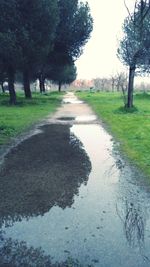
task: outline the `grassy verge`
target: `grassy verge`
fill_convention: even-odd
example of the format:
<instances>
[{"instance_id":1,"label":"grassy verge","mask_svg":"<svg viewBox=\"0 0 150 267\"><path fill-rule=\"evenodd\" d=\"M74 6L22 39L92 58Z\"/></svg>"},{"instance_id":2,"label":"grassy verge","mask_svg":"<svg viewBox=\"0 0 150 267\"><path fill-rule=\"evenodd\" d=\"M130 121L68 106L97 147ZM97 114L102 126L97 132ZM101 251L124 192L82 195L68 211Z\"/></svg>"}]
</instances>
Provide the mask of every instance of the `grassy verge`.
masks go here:
<instances>
[{"instance_id":1,"label":"grassy verge","mask_svg":"<svg viewBox=\"0 0 150 267\"><path fill-rule=\"evenodd\" d=\"M14 137L29 127L37 121L43 118L50 113L54 112L56 108L60 103L60 98L61 100L62 95L56 92L54 93L50 93L47 95L33 94L33 96L32 100L28 100L24 99L24 95L20 93L17 97L18 103L16 106L12 106L8 105L9 99L8 95L0 95L0 145L5 144L10 140L10 138Z\"/></svg>"},{"instance_id":2,"label":"grassy verge","mask_svg":"<svg viewBox=\"0 0 150 267\"><path fill-rule=\"evenodd\" d=\"M123 109L123 103L121 95L116 93L78 93L78 96L89 103L100 118L105 122L112 133L120 142L122 151L139 167L144 171L144 173L150 177L150 94L135 94L135 104L136 108L128 112Z\"/></svg>"}]
</instances>

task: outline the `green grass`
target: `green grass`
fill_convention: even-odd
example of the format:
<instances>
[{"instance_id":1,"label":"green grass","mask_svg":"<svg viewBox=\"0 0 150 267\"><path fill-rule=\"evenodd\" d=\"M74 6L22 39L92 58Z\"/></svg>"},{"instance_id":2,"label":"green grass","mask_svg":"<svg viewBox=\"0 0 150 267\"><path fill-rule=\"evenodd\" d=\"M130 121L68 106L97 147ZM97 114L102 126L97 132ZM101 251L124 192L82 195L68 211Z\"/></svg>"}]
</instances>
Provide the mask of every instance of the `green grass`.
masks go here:
<instances>
[{"instance_id":1,"label":"green grass","mask_svg":"<svg viewBox=\"0 0 150 267\"><path fill-rule=\"evenodd\" d=\"M120 147L127 157L132 161L150 178L150 94L135 94L134 101L135 107L129 112L123 108L123 102L121 94L115 93L78 93L78 96L89 103L97 114L106 124L109 130L120 143Z\"/></svg>"},{"instance_id":2,"label":"green grass","mask_svg":"<svg viewBox=\"0 0 150 267\"><path fill-rule=\"evenodd\" d=\"M25 99L23 94L18 94L17 97L18 104L15 106L10 106L9 103L9 97L7 94L3 95L0 95L0 145L5 144L10 140L10 138L17 136L19 134L32 125L36 122L43 118L47 115L55 111L56 107L60 104L61 97L62 95L56 92L54 93L50 93L46 95L41 95L37 93L33 93L33 97L30 101Z\"/></svg>"}]
</instances>

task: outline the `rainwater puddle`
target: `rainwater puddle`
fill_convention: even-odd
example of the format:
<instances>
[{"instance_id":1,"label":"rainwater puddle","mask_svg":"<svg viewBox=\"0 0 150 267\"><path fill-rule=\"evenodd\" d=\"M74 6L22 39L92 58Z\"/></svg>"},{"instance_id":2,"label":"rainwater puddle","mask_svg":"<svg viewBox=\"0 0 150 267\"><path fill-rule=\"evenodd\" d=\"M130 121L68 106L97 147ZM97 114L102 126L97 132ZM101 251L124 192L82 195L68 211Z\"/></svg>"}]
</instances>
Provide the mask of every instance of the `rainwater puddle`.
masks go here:
<instances>
[{"instance_id":1,"label":"rainwater puddle","mask_svg":"<svg viewBox=\"0 0 150 267\"><path fill-rule=\"evenodd\" d=\"M66 121L71 121L75 120L75 117L60 117L56 119L59 119L57 120Z\"/></svg>"},{"instance_id":2,"label":"rainwater puddle","mask_svg":"<svg viewBox=\"0 0 150 267\"><path fill-rule=\"evenodd\" d=\"M22 260L26 261L25 254L28 258L27 261L33 266L50 266L45 255L50 255L50 261L55 265L58 261L61 264L69 258L74 262L77 260L83 266L110 267L146 267L150 266L150 215L149 193L145 191L137 185L133 172L126 166L123 168L118 168L118 159L113 156L113 143L110 135L99 125L77 125L55 125L47 126L42 128L42 134L33 136L31 141L25 141L18 149L18 156L13 155L17 164L20 157L19 153L24 150L25 161L28 153L30 142L35 144L36 150L32 156L38 164L32 165L33 175L40 186L40 190L34 187L34 178L32 181L32 187L28 188L28 171L26 169L25 182L20 190L25 186L25 190L16 196L11 196L9 203L3 204L4 200L1 196L0 202L1 220L1 235L0 248L2 251L0 260L6 263L11 262L11 258L16 260L17 266L21 266ZM2 175L5 179L5 170L12 165L8 158L8 164ZM6 181L7 189L10 185L10 190L13 190L13 186ZM38 151L38 144L46 139ZM5 198L9 196L8 191L4 192ZM43 155L40 163L39 154ZM18 176L16 176L16 186L18 183ZM17 168L18 175L22 175L21 174ZM9 250L9 256L5 253ZM43 265L38 265L41 261ZM78 266L74 264L70 266ZM12 207L10 201L13 203Z\"/></svg>"},{"instance_id":3,"label":"rainwater puddle","mask_svg":"<svg viewBox=\"0 0 150 267\"><path fill-rule=\"evenodd\" d=\"M62 103L63 101L63 104L82 104L83 102L83 101L78 99L74 94L75 93L69 92L68 92L63 99Z\"/></svg>"},{"instance_id":4,"label":"rainwater puddle","mask_svg":"<svg viewBox=\"0 0 150 267\"><path fill-rule=\"evenodd\" d=\"M63 102L65 104L82 104L83 102L83 101L70 98L71 99L67 98L69 99L64 99Z\"/></svg>"},{"instance_id":5,"label":"rainwater puddle","mask_svg":"<svg viewBox=\"0 0 150 267\"><path fill-rule=\"evenodd\" d=\"M86 116L77 116L75 119L76 122L88 122L91 123L89 122L94 121L98 118L94 115L90 115Z\"/></svg>"},{"instance_id":6,"label":"rainwater puddle","mask_svg":"<svg viewBox=\"0 0 150 267\"><path fill-rule=\"evenodd\" d=\"M67 97L63 99L63 103L66 104L81 104L84 102L80 100L78 100L78 99L74 97L69 97L71 98L68 97L67 99Z\"/></svg>"}]
</instances>

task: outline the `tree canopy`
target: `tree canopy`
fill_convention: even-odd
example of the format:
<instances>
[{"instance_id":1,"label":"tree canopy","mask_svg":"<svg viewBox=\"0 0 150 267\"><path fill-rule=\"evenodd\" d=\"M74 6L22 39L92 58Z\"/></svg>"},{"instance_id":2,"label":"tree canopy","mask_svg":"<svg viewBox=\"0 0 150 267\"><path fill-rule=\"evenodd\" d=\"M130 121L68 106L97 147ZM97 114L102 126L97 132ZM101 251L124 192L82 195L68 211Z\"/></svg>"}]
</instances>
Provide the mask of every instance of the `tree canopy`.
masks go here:
<instances>
[{"instance_id":1,"label":"tree canopy","mask_svg":"<svg viewBox=\"0 0 150 267\"><path fill-rule=\"evenodd\" d=\"M31 95L29 83L30 83L30 77L35 68L43 62L45 61L50 50L52 50L53 41L55 36L55 32L58 20L58 8L56 0L51 1L47 0L35 0L31 1L27 0L25 1L17 0L18 4L18 11L20 15L20 29L18 35L18 40L21 47L22 55L20 62L20 68L23 72L24 80L24 85L25 93L26 97L30 97Z\"/></svg>"},{"instance_id":2,"label":"tree canopy","mask_svg":"<svg viewBox=\"0 0 150 267\"><path fill-rule=\"evenodd\" d=\"M63 65L55 65L52 69L50 75L50 77L54 83L58 84L59 88L59 92L61 90L61 86L64 84L69 84L73 82L76 78L77 74L77 70L75 65L72 61L72 63L70 63Z\"/></svg>"},{"instance_id":3,"label":"tree canopy","mask_svg":"<svg viewBox=\"0 0 150 267\"><path fill-rule=\"evenodd\" d=\"M133 106L133 91L135 71L137 68L142 71L144 70L148 70L150 66L150 2L145 0L139 0L141 1L136 1L135 6L135 8L133 13L129 13L128 17L125 20L123 26L124 36L122 40L120 42L120 46L118 50L118 55L121 60L125 65L129 66L129 75L128 94L128 98L127 105L129 108Z\"/></svg>"},{"instance_id":4,"label":"tree canopy","mask_svg":"<svg viewBox=\"0 0 150 267\"><path fill-rule=\"evenodd\" d=\"M23 78L25 93L26 97L31 97L30 84L31 77L41 75L43 76L43 82L46 77L45 74L45 69L54 67L56 70L55 63L57 67L60 62L70 67L75 72L74 61L81 55L83 47L88 40L93 27L93 23L88 4L74 0L32 0L34 1L26 0L2 0L0 3L1 16L0 17L0 71L2 70L6 72L8 77L9 89L11 98L9 102L16 104L16 98L14 85L15 77L15 72L19 71L23 73ZM66 72L70 75L68 71Z\"/></svg>"},{"instance_id":5,"label":"tree canopy","mask_svg":"<svg viewBox=\"0 0 150 267\"><path fill-rule=\"evenodd\" d=\"M83 47L86 43L88 40L90 36L90 34L93 28L93 20L90 13L89 7L87 3L80 2L77 0L58 0L58 4L60 17L59 23L57 27L56 34L55 45L54 47L56 51L62 51L67 53L75 59L79 57L81 55Z\"/></svg>"}]
</instances>

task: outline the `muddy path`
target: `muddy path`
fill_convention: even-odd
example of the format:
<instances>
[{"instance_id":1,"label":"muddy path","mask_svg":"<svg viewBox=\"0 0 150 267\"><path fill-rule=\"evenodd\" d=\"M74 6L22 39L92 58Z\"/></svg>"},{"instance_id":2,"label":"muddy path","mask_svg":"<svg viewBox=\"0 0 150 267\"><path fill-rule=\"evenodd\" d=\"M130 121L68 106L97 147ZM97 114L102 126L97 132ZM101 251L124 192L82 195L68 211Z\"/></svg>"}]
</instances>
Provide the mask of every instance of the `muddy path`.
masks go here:
<instances>
[{"instance_id":1,"label":"muddy path","mask_svg":"<svg viewBox=\"0 0 150 267\"><path fill-rule=\"evenodd\" d=\"M39 266L43 267L52 266L66 266L127 267L150 267L150 188L146 186L141 175L129 166L118 154L112 138L100 124L97 118L88 105L77 99L72 93L67 93L64 98L62 105L52 117L48 118L26 138L6 154L0 170L0 266Z\"/></svg>"}]
</instances>

